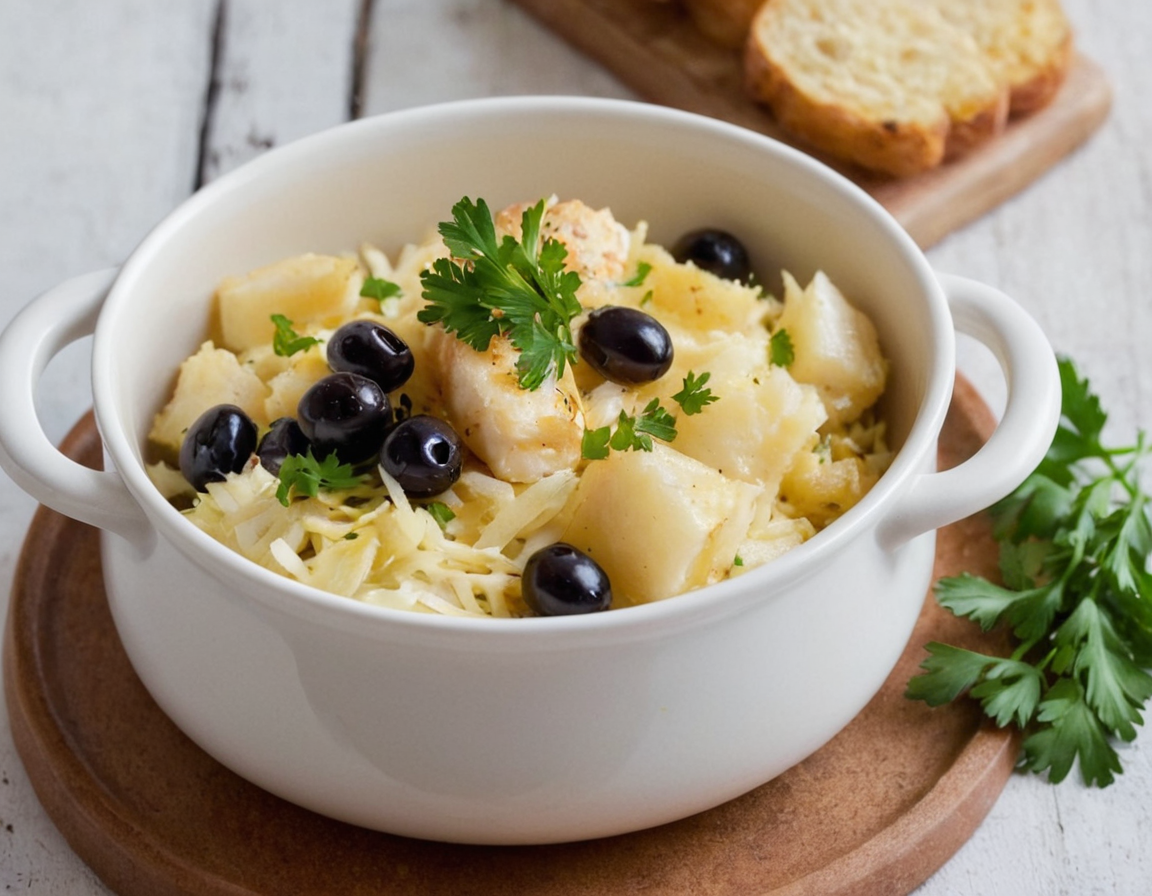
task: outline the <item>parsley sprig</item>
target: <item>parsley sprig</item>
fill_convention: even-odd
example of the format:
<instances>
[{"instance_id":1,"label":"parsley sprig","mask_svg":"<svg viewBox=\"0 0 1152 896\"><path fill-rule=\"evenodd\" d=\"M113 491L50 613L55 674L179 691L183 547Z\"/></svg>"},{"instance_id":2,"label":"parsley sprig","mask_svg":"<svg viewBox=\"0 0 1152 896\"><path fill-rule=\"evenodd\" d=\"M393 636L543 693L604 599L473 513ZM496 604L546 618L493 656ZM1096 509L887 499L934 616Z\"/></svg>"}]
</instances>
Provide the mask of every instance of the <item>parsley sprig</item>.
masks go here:
<instances>
[{"instance_id":1,"label":"parsley sprig","mask_svg":"<svg viewBox=\"0 0 1152 896\"><path fill-rule=\"evenodd\" d=\"M781 328L772 334L769 341L769 360L771 365L787 368L794 362L794 348L790 335L786 329Z\"/></svg>"},{"instance_id":2,"label":"parsley sprig","mask_svg":"<svg viewBox=\"0 0 1152 896\"><path fill-rule=\"evenodd\" d=\"M330 454L321 460L317 460L310 447L305 455L291 455L285 458L280 468L276 497L283 506L288 506L292 493L316 498L320 489L329 490L353 489L365 483L369 478L365 475L357 475L351 464L341 464L335 454Z\"/></svg>"},{"instance_id":3,"label":"parsley sprig","mask_svg":"<svg viewBox=\"0 0 1152 896\"><path fill-rule=\"evenodd\" d=\"M710 372L705 372L697 376L690 370L683 381L683 389L671 397L679 404L685 414L691 416L703 411L706 406L718 400L719 396L713 394L712 390L704 385L710 380Z\"/></svg>"},{"instance_id":4,"label":"parsley sprig","mask_svg":"<svg viewBox=\"0 0 1152 896\"><path fill-rule=\"evenodd\" d=\"M465 196L452 208L453 221L440 223L439 230L452 257L438 259L420 275L427 304L416 317L426 324L439 323L478 351L485 351L494 335L505 334L520 352L516 365L521 389L536 390L552 372L562 376L566 364L575 361L577 351L570 324L582 308L575 294L581 283L578 273L564 270L567 249L555 238L541 239L541 224L545 208L543 200L522 214L522 240L506 235L498 243L490 210L483 199L473 202Z\"/></svg>"},{"instance_id":5,"label":"parsley sprig","mask_svg":"<svg viewBox=\"0 0 1152 896\"><path fill-rule=\"evenodd\" d=\"M368 276L364 279L359 295L363 297L375 300L383 307L384 302L391 298L400 297L402 293L401 287L396 283L383 278Z\"/></svg>"},{"instance_id":6,"label":"parsley sprig","mask_svg":"<svg viewBox=\"0 0 1152 896\"><path fill-rule=\"evenodd\" d=\"M911 679L906 696L940 706L968 692L999 726L1014 725L1026 732L1018 767L1046 775L1053 784L1063 780L1077 761L1084 783L1107 787L1123 769L1113 742L1134 740L1146 701L1152 696L1152 633L1152 525L1148 496L1141 488L1138 469L1152 451L1141 431L1131 447L1107 447L1101 440L1107 418L1100 401L1069 359L1061 359L1062 421L1046 457L1022 485L992 509L995 536L1000 543L1003 587L968 573L939 581L936 599L953 613L973 619L986 630L998 625L1009 627L1018 645L1009 657L996 657L933 642L921 674Z\"/></svg>"},{"instance_id":7,"label":"parsley sprig","mask_svg":"<svg viewBox=\"0 0 1152 896\"><path fill-rule=\"evenodd\" d=\"M298 352L306 350L312 346L320 343L320 339L313 337L299 335L294 329L293 321L284 315L278 314L272 314L271 320L275 327L275 332L273 336L273 350L276 355L288 357Z\"/></svg>"},{"instance_id":8,"label":"parsley sprig","mask_svg":"<svg viewBox=\"0 0 1152 896\"><path fill-rule=\"evenodd\" d=\"M652 398L639 415L630 415L622 410L614 426L608 425L591 430L585 430L582 441L582 456L590 460L605 459L611 451L642 450L653 451L652 437L671 443L676 437L676 419L660 402L659 398ZM690 416L701 412L707 405L720 399L705 384L710 380L710 371L697 376L690 370L682 382L682 389L671 397L686 415Z\"/></svg>"},{"instance_id":9,"label":"parsley sprig","mask_svg":"<svg viewBox=\"0 0 1152 896\"><path fill-rule=\"evenodd\" d=\"M659 398L653 398L638 415L633 416L621 411L614 428L608 425L592 430L585 430L582 442L582 457L593 460L607 458L611 451L640 450L653 451L652 437L671 443L676 437L675 419L660 403Z\"/></svg>"}]
</instances>

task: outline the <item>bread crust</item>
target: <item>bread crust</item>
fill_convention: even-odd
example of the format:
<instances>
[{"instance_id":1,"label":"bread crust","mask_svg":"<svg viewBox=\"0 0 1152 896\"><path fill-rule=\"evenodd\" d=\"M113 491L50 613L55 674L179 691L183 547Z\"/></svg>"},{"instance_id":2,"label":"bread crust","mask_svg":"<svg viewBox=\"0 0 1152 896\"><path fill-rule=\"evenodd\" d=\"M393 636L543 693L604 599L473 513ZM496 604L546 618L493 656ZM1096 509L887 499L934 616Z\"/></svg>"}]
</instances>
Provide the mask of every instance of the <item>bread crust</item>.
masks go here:
<instances>
[{"instance_id":1,"label":"bread crust","mask_svg":"<svg viewBox=\"0 0 1152 896\"><path fill-rule=\"evenodd\" d=\"M744 52L744 84L751 96L769 106L781 126L818 149L872 171L895 177L910 177L961 156L1002 132L1010 109L1008 85L998 84L975 41L929 6L917 6L917 0L838 0L765 0L753 21ZM947 59L949 67L942 75L938 60ZM896 23L898 34L884 30ZM859 21L844 24L846 15Z\"/></svg>"},{"instance_id":2,"label":"bread crust","mask_svg":"<svg viewBox=\"0 0 1152 896\"><path fill-rule=\"evenodd\" d=\"M837 158L847 160L868 169L897 177L908 177L933 168L944 160L950 123L943 117L934 127L912 126L893 120L879 121L863 118L842 107L818 102L797 88L786 71L775 63L754 40L749 40L745 52L745 76L747 88L756 99L767 104L780 125L816 148Z\"/></svg>"},{"instance_id":3,"label":"bread crust","mask_svg":"<svg viewBox=\"0 0 1152 896\"><path fill-rule=\"evenodd\" d=\"M1032 114L1048 105L1056 95L1066 79L1073 60L1074 41L1070 30L1060 44L1041 67L1028 79L1011 86L1010 113L1012 117L1022 117Z\"/></svg>"},{"instance_id":4,"label":"bread crust","mask_svg":"<svg viewBox=\"0 0 1152 896\"><path fill-rule=\"evenodd\" d=\"M1058 0L792 0L763 0L751 23L744 47L744 82L749 95L768 106L782 127L820 151L888 176L907 177L927 171L945 161L960 158L1001 133L1009 117L1028 116L1050 103L1064 82L1074 57L1072 28ZM951 54L949 42L941 37L937 57L955 64L953 78L927 77L918 83L914 65L906 79L891 76L901 71L903 50L893 42L908 36L909 45L937 40L931 19L968 41L962 53ZM823 59L807 45L844 39L855 52L874 38L882 65L856 72L854 54ZM684 0L719 17L745 0ZM986 92L975 83L966 96L966 73L979 73L971 80L998 86L1000 91ZM860 90L837 97L836 91L860 73ZM944 110L933 118L918 101L939 99ZM860 97L885 92L883 100L869 104ZM890 39L885 44L884 13L889 13ZM878 71L885 76L884 90L877 91ZM892 84L912 84L905 95ZM904 24L914 19L917 23L904 34ZM923 56L923 44L910 54Z\"/></svg>"}]
</instances>

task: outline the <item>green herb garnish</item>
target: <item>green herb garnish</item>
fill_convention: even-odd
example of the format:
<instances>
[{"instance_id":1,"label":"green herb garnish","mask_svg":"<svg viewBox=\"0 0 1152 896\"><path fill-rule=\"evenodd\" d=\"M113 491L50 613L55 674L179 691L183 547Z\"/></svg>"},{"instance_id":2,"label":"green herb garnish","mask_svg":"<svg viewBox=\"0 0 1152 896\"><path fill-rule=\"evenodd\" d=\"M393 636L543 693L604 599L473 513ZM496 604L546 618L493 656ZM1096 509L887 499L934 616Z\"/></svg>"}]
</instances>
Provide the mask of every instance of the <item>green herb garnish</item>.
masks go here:
<instances>
[{"instance_id":1,"label":"green herb garnish","mask_svg":"<svg viewBox=\"0 0 1152 896\"><path fill-rule=\"evenodd\" d=\"M686 415L690 416L699 413L708 405L719 400L719 396L714 395L710 388L704 387L710 378L710 372L704 372L698 377L690 370L683 381L683 389L671 397L677 402Z\"/></svg>"},{"instance_id":2,"label":"green herb garnish","mask_svg":"<svg viewBox=\"0 0 1152 896\"><path fill-rule=\"evenodd\" d=\"M794 351L792 341L786 329L779 329L770 337L769 346L769 360L772 365L787 368L794 362Z\"/></svg>"},{"instance_id":3,"label":"green herb garnish","mask_svg":"<svg viewBox=\"0 0 1152 896\"><path fill-rule=\"evenodd\" d=\"M1132 447L1106 447L1100 439L1108 415L1069 359L1061 359L1062 421L1046 457L1022 485L991 509L1004 587L969 574L942 579L935 590L940 604L959 616L969 617L987 630L999 624L1009 627L1019 645L1009 657L996 657L932 642L921 674L910 680L906 696L939 706L968 692L1000 727L1011 723L1026 732L1018 767L1046 775L1052 784L1064 780L1077 760L1084 783L1105 787L1123 770L1112 740L1133 741L1152 687L1152 574L1149 570L1152 534L1148 495L1140 489L1139 466L1151 452L1141 431Z\"/></svg>"},{"instance_id":4,"label":"green herb garnish","mask_svg":"<svg viewBox=\"0 0 1152 896\"><path fill-rule=\"evenodd\" d=\"M428 303L416 317L426 324L440 323L477 351L485 351L495 335L504 333L521 353L516 364L520 388L536 390L552 372L562 376L566 364L575 361L577 351L569 324L582 309L575 293L581 282L578 273L563 269L568 250L554 238L541 239L540 230L545 206L543 200L523 213L521 242L507 235L498 244L491 214L483 199L474 204L466 196L453 207L453 221L438 225L452 258L438 258L430 270L422 272L423 295Z\"/></svg>"},{"instance_id":5,"label":"green herb garnish","mask_svg":"<svg viewBox=\"0 0 1152 896\"><path fill-rule=\"evenodd\" d=\"M641 286L652 269L652 264L640 260L637 266L637 271L631 278L623 282L622 286L631 287L636 287Z\"/></svg>"},{"instance_id":6,"label":"green herb garnish","mask_svg":"<svg viewBox=\"0 0 1152 896\"><path fill-rule=\"evenodd\" d=\"M273 314L270 318L276 328L273 338L273 350L276 355L287 357L314 346L322 341L314 337L300 336L293 328L293 322L285 316L280 314Z\"/></svg>"},{"instance_id":7,"label":"green herb garnish","mask_svg":"<svg viewBox=\"0 0 1152 896\"><path fill-rule=\"evenodd\" d=\"M275 496L283 506L289 506L292 490L298 495L316 497L320 489L332 491L356 488L367 481L368 476L355 474L352 465L340 463L335 454L331 454L318 461L309 447L307 455L291 455L284 459L279 472L279 485Z\"/></svg>"},{"instance_id":8,"label":"green herb garnish","mask_svg":"<svg viewBox=\"0 0 1152 896\"><path fill-rule=\"evenodd\" d=\"M658 398L653 398L639 415L633 416L621 411L614 430L610 425L591 430L586 430L582 439L582 456L588 460L605 459L611 451L640 450L653 451L652 437L671 443L676 437L675 418L661 406Z\"/></svg>"},{"instance_id":9,"label":"green herb garnish","mask_svg":"<svg viewBox=\"0 0 1152 896\"><path fill-rule=\"evenodd\" d=\"M400 296L402 292L399 285L386 279L368 276L365 279L360 291L360 296L376 300L382 305L386 299Z\"/></svg>"},{"instance_id":10,"label":"green herb garnish","mask_svg":"<svg viewBox=\"0 0 1152 896\"><path fill-rule=\"evenodd\" d=\"M437 523L443 531L449 522L455 518L456 515L444 502L434 501L425 505L425 508Z\"/></svg>"}]
</instances>

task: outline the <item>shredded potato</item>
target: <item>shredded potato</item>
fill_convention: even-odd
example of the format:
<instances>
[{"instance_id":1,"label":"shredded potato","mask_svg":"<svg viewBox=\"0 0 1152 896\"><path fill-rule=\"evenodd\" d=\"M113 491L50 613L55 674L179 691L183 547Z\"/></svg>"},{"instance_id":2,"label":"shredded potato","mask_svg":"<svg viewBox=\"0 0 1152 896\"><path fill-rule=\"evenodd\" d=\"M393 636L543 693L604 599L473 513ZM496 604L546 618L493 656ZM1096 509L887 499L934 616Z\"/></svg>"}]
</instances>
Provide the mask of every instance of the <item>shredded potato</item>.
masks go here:
<instances>
[{"instance_id":1,"label":"shredded potato","mask_svg":"<svg viewBox=\"0 0 1152 896\"><path fill-rule=\"evenodd\" d=\"M805 288L786 274L782 300L675 260L647 239L646 223L626 232L603 209L595 228L613 239L611 263L596 267L597 245L580 243L582 204L550 204L561 209L571 257L588 266L578 296L586 310L608 304L638 307L660 320L672 338L676 353L668 374L638 387L607 382L582 362L569 366L563 382L548 380L535 400L549 401L552 391L565 402L549 426L578 426L576 437L658 402L675 416L676 437L648 454L615 450L605 459L570 458L526 467L525 482L500 479L483 452L544 452L551 433L511 445L500 415L525 406L514 384L467 382L443 368L445 332L415 320L423 304L420 274L447 251L439 237L406 246L392 258L375 246L363 245L351 261L304 255L226 282L216 300L226 303L242 283L244 307L231 307L228 326L243 338L233 346L219 333L183 365L172 399L157 417L148 472L157 486L199 529L268 570L324 590L381 607L445 615L499 617L530 615L519 590L525 561L538 547L568 541L593 556L609 575L618 606L668 598L767 563L813 536L857 503L889 465L884 424L872 411L888 371L873 326L821 273ZM365 485L280 501L278 480L253 457L243 469L195 494L171 464L187 424L226 395L264 429L278 416L292 413L301 393L328 373L323 345L342 322L360 317L384 323L411 347L416 371L400 390L412 411L456 421L468 446L462 476L432 500L412 500L382 467ZM298 331L321 342L288 358L273 353L267 315L278 313L278 290L288 290L299 318ZM715 401L690 416L674 400L689 373L706 373ZM381 301L350 296L339 276L358 286L367 276L397 283L399 294ZM783 327L792 337L796 360L789 368L772 364L768 340ZM531 420L518 419L515 439L531 438ZM325 287L315 294L306 288L310 278Z\"/></svg>"}]
</instances>

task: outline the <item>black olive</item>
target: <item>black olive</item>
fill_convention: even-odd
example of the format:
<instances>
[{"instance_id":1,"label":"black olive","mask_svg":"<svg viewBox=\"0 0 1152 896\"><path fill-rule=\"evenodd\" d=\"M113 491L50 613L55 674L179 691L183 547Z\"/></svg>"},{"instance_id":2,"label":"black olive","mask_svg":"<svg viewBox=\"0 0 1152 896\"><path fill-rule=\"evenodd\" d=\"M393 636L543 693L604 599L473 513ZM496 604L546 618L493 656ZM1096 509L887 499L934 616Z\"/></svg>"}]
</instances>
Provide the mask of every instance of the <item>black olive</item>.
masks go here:
<instances>
[{"instance_id":1,"label":"black olive","mask_svg":"<svg viewBox=\"0 0 1152 896\"><path fill-rule=\"evenodd\" d=\"M752 272L750 258L744 245L733 235L723 230L708 228L690 232L681 237L673 246L671 252L676 261L682 263L690 261L700 268L723 278L744 282L748 281Z\"/></svg>"},{"instance_id":2,"label":"black olive","mask_svg":"<svg viewBox=\"0 0 1152 896\"><path fill-rule=\"evenodd\" d=\"M408 380L414 369L414 358L408 345L390 329L374 321L362 319L349 322L338 329L328 341L326 355L329 366L335 371L352 372L372 379L387 393L398 388Z\"/></svg>"},{"instance_id":3,"label":"black olive","mask_svg":"<svg viewBox=\"0 0 1152 896\"><path fill-rule=\"evenodd\" d=\"M651 382L662 376L672 364L674 352L670 335L659 321L640 310L622 306L604 306L591 312L579 332L580 355L590 366L607 379L617 383L629 385Z\"/></svg>"},{"instance_id":4,"label":"black olive","mask_svg":"<svg viewBox=\"0 0 1152 896\"><path fill-rule=\"evenodd\" d=\"M354 373L338 372L321 379L307 390L298 403L298 423L304 435L311 443L314 454L319 460L334 453L342 463L356 463L367 459L378 451L392 422L391 404L387 395L375 381Z\"/></svg>"},{"instance_id":5,"label":"black olive","mask_svg":"<svg viewBox=\"0 0 1152 896\"><path fill-rule=\"evenodd\" d=\"M179 465L182 475L199 492L206 491L206 483L225 480L227 473L241 472L257 446L257 427L242 409L234 405L223 404L212 407L201 415L188 429L183 440L179 456Z\"/></svg>"},{"instance_id":6,"label":"black olive","mask_svg":"<svg viewBox=\"0 0 1152 896\"><path fill-rule=\"evenodd\" d=\"M415 415L397 423L389 432L380 451L380 464L385 471L396 480L408 495L418 498L430 497L446 490L459 479L463 460L463 446L460 437L447 422L429 415Z\"/></svg>"},{"instance_id":7,"label":"black olive","mask_svg":"<svg viewBox=\"0 0 1152 896\"><path fill-rule=\"evenodd\" d=\"M278 475L284 460L290 456L307 454L310 444L296 420L290 417L282 417L273 422L268 432L262 437L256 450L261 463L272 475Z\"/></svg>"},{"instance_id":8,"label":"black olive","mask_svg":"<svg viewBox=\"0 0 1152 896\"><path fill-rule=\"evenodd\" d=\"M568 543L558 542L540 549L531 556L525 565L522 581L522 594L530 609L540 616L574 615L607 610L612 600L610 583L605 571L590 557Z\"/></svg>"}]
</instances>

